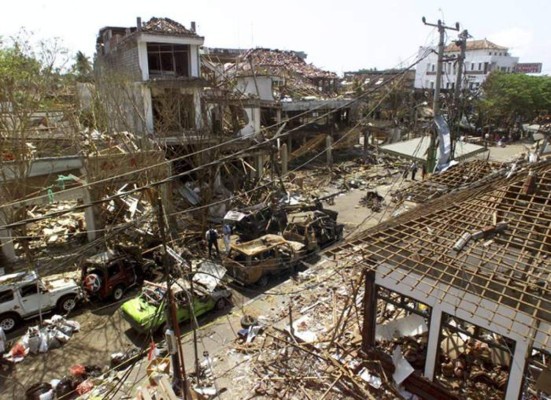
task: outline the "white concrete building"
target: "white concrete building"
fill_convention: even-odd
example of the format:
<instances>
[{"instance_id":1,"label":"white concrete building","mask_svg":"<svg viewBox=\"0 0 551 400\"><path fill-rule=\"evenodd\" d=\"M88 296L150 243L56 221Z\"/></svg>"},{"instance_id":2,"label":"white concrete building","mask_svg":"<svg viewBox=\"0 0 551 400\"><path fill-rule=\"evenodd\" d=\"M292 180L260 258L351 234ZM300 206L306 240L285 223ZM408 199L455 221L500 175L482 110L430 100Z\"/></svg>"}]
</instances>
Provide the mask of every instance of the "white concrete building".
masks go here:
<instances>
[{"instance_id":1,"label":"white concrete building","mask_svg":"<svg viewBox=\"0 0 551 400\"><path fill-rule=\"evenodd\" d=\"M497 70L504 72L513 72L516 64L518 63L518 57L512 57L509 53L508 48L494 44L486 39L478 40L467 41L467 45L464 64L462 86L475 91L485 80L490 72ZM415 77L414 87L418 89L434 89L436 84L437 58L437 52L432 52L417 65ZM454 89L457 76L457 58L461 52L459 48L454 42L444 48L444 56L445 60L443 65L441 89ZM420 58L432 49L420 46L419 53Z\"/></svg>"},{"instance_id":2,"label":"white concrete building","mask_svg":"<svg viewBox=\"0 0 551 400\"><path fill-rule=\"evenodd\" d=\"M202 127L201 93L206 83L201 77L199 51L204 42L204 37L198 35L195 30L195 22L189 30L179 23L168 18L154 18L143 24L138 17L136 27L104 27L98 32L97 44L96 71L100 72L101 82L109 94L103 97L116 103L107 108L111 110L121 109L118 114L127 114L119 126L114 126L114 130L131 130L138 133L160 136L177 141L184 137L189 140L196 136ZM114 78L123 79L124 90L113 84L119 83ZM121 119L114 116L110 120L112 124Z\"/></svg>"}]
</instances>

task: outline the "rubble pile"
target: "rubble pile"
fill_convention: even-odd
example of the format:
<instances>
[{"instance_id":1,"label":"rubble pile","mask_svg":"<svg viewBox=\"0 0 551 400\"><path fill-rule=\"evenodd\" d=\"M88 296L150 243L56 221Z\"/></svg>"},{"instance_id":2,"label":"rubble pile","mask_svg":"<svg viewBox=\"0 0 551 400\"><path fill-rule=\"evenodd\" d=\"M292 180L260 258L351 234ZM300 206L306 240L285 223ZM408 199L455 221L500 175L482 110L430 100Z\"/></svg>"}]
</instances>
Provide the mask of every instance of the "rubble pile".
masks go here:
<instances>
[{"instance_id":1,"label":"rubble pile","mask_svg":"<svg viewBox=\"0 0 551 400\"><path fill-rule=\"evenodd\" d=\"M64 215L56 219L50 218L44 219L32 224L28 224L26 232L28 247L34 252L43 256L50 254L55 246L59 247L66 244L81 245L86 238L86 233L84 219L84 212L78 211L65 213ZM64 201L42 206L36 206L26 211L27 218L39 218L45 215L57 212L62 212L70 209L76 206L76 202ZM15 246L16 251L23 251L22 244L20 241L16 241Z\"/></svg>"},{"instance_id":2,"label":"rubble pile","mask_svg":"<svg viewBox=\"0 0 551 400\"><path fill-rule=\"evenodd\" d=\"M363 399L395 399L396 396L391 388L383 381L384 377L382 371L369 373L365 362L360 358L352 354L346 355L340 352L338 347L329 349L322 345L314 345L303 342L291 333L274 328L269 328L262 332L251 342L247 343L247 338L235 345L240 352L246 352L253 365L249 368L255 378L248 389L259 398L295 399L299 398L338 399L348 399L352 398Z\"/></svg>"},{"instance_id":3,"label":"rubble pile","mask_svg":"<svg viewBox=\"0 0 551 400\"><path fill-rule=\"evenodd\" d=\"M312 64L308 64L305 59L295 52L291 51L273 50L260 48L250 50L238 58L235 67L238 73L250 73L253 67L256 74L266 74L280 77L285 79L285 84L277 89L280 98L289 97L293 99L301 99L310 96L319 97L321 94L319 89L321 81L336 83L338 76L334 73L321 70ZM324 97L332 96L336 96L336 93L324 93Z\"/></svg>"},{"instance_id":4,"label":"rubble pile","mask_svg":"<svg viewBox=\"0 0 551 400\"><path fill-rule=\"evenodd\" d=\"M231 378L235 385L236 393L254 395L259 398L302 399L393 399L401 398L391 377L387 375L378 361L368 359L358 351L362 341L361 328L361 311L364 288L355 276L354 269L343 266L336 272L328 270L315 273L309 270L299 273L295 280L307 286L320 288L315 293L305 292L292 295L290 299L291 308L281 307L270 314L278 322L260 323L261 329L250 335L250 328L236 340L228 357L236 365Z\"/></svg>"},{"instance_id":5,"label":"rubble pile","mask_svg":"<svg viewBox=\"0 0 551 400\"><path fill-rule=\"evenodd\" d=\"M492 361L491 352L489 345L471 338L466 344L467 346L466 350L453 357L442 355L439 367L440 373L437 377L440 383L448 387L451 392L467 398L476 399L488 399L493 400L502 399L508 382L509 374L505 366L497 365Z\"/></svg>"},{"instance_id":6,"label":"rubble pile","mask_svg":"<svg viewBox=\"0 0 551 400\"><path fill-rule=\"evenodd\" d=\"M382 203L383 205L384 200L383 196L379 195L376 191L367 191L366 195L360 200L360 205L371 209L372 211L377 212L381 211Z\"/></svg>"}]
</instances>

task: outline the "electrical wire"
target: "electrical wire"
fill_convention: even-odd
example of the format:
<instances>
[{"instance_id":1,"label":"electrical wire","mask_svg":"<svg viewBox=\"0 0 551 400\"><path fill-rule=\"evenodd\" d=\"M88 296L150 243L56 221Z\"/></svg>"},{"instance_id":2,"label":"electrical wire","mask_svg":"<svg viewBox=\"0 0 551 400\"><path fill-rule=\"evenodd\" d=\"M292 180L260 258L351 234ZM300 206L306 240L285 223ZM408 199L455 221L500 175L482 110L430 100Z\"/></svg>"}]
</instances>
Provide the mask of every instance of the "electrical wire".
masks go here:
<instances>
[{"instance_id":1,"label":"electrical wire","mask_svg":"<svg viewBox=\"0 0 551 400\"><path fill-rule=\"evenodd\" d=\"M32 218L9 224L0 227L0 229L8 229L45 219L62 215L73 211L85 209L87 207L104 203L125 195L131 194L146 189L155 187L181 177L186 176L203 169L216 165L224 161L229 161L239 155L243 155L253 149L258 149L263 147L277 139L288 136L293 132L307 125L306 123L299 126L258 144L248 147L228 156L222 157L222 159L209 162L185 172L179 173L163 179L155 181L146 185L113 195L99 200L93 201L64 210L51 213L41 217ZM169 165L173 162L226 145L235 141L241 141L241 138L235 138L217 145L205 148L193 153L189 153L183 156L154 165L146 167L133 171L85 184L78 188L83 189L99 183L103 183L139 172L144 171L164 165ZM315 119L319 120L326 116L336 112L357 102L372 93L368 91L354 99L345 105L332 110ZM37 197L11 203L0 206L0 209L21 203L44 198L44 196ZM424 58L420 58L405 69L406 71L412 68ZM323 105L293 117L297 118L302 115L309 113L317 109L321 109ZM386 84L393 82L398 77L394 75ZM379 86L372 91L379 90ZM288 119L283 122L287 122L292 119Z\"/></svg>"}]
</instances>

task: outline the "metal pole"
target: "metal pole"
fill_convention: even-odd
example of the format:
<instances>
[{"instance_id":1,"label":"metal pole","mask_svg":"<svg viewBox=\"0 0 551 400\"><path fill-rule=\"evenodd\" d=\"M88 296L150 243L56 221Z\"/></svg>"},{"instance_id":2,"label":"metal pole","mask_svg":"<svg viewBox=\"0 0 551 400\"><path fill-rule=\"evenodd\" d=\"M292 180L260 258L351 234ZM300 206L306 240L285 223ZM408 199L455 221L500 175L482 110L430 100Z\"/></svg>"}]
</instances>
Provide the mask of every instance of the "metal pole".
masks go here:
<instances>
[{"instance_id":1,"label":"metal pole","mask_svg":"<svg viewBox=\"0 0 551 400\"><path fill-rule=\"evenodd\" d=\"M163 245L163 256L164 276L167 288L167 295L168 303L166 309L167 328L173 331L173 327L178 326L171 287L168 255L166 234L165 229L163 204L161 199L157 197L158 221L159 231ZM184 400L187 400L187 391L186 378L182 379L182 370L180 365L179 354L182 348L178 348L176 353L171 355L171 359L174 373L173 380L173 387L181 387L183 382L183 396Z\"/></svg>"},{"instance_id":2,"label":"metal pole","mask_svg":"<svg viewBox=\"0 0 551 400\"><path fill-rule=\"evenodd\" d=\"M375 282L375 271L371 270L366 270L364 273L364 285L363 317L362 338L362 350L365 354L371 348L375 347L376 318L377 314L377 302Z\"/></svg>"},{"instance_id":3,"label":"metal pole","mask_svg":"<svg viewBox=\"0 0 551 400\"><path fill-rule=\"evenodd\" d=\"M439 100L441 87L442 74L443 54L444 50L445 28L439 19L437 25L439 33L438 54L436 77L435 89L433 101L433 110L435 116L439 115L440 111L440 104Z\"/></svg>"},{"instance_id":4,"label":"metal pole","mask_svg":"<svg viewBox=\"0 0 551 400\"><path fill-rule=\"evenodd\" d=\"M433 111L436 118L440 113L440 105L439 101L442 76L442 68L444 48L445 31L446 29L459 30L459 23L456 23L455 27L449 27L443 24L441 20L437 20L437 24L427 23L424 16L421 21L426 25L437 27L439 32L438 56L436 76L435 89L433 103ZM429 173L433 173L436 165L436 130L431 134L427 157L427 169Z\"/></svg>"},{"instance_id":5,"label":"metal pole","mask_svg":"<svg viewBox=\"0 0 551 400\"><path fill-rule=\"evenodd\" d=\"M455 143L457 139L459 128L459 124L461 117L460 97L461 89L463 67L465 58L467 37L471 37L466 29L459 34L459 39L456 43L460 48L460 54L457 60L457 71L454 95L454 107L452 131L451 150L450 156L453 160L455 151Z\"/></svg>"}]
</instances>

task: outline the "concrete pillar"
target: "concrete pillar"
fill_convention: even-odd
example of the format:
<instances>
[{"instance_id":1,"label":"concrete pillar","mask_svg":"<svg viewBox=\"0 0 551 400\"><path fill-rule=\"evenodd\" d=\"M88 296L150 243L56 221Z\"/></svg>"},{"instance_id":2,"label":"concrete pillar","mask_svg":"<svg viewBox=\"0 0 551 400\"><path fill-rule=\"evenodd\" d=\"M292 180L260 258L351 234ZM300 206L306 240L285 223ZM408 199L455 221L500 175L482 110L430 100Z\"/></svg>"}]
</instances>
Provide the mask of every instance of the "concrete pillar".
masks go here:
<instances>
[{"instance_id":1,"label":"concrete pillar","mask_svg":"<svg viewBox=\"0 0 551 400\"><path fill-rule=\"evenodd\" d=\"M437 353L440 346L439 339L441 327L442 317L442 309L440 304L436 303L432 308L427 347L427 351L424 374L427 379L433 380L435 371Z\"/></svg>"},{"instance_id":2,"label":"concrete pillar","mask_svg":"<svg viewBox=\"0 0 551 400\"><path fill-rule=\"evenodd\" d=\"M259 178L259 179L263 177L263 170L264 158L263 154L260 154L256 156L256 160L257 178Z\"/></svg>"},{"instance_id":3,"label":"concrete pillar","mask_svg":"<svg viewBox=\"0 0 551 400\"><path fill-rule=\"evenodd\" d=\"M292 139L290 134L288 137L287 143L287 147L288 155L292 153L293 150Z\"/></svg>"},{"instance_id":4,"label":"concrete pillar","mask_svg":"<svg viewBox=\"0 0 551 400\"><path fill-rule=\"evenodd\" d=\"M326 138L326 144L327 160L327 164L329 168L332 168L333 165L332 148L333 139L332 139L331 135L327 135Z\"/></svg>"},{"instance_id":5,"label":"concrete pillar","mask_svg":"<svg viewBox=\"0 0 551 400\"><path fill-rule=\"evenodd\" d=\"M510 367L510 372L506 394L505 400L519 400L519 394L522 388L523 378L525 368L526 360L529 354L529 345L527 340L516 340L515 349Z\"/></svg>"},{"instance_id":6,"label":"concrete pillar","mask_svg":"<svg viewBox=\"0 0 551 400\"><path fill-rule=\"evenodd\" d=\"M364 164L367 163L368 145L369 133L366 129L363 133L363 160Z\"/></svg>"},{"instance_id":7,"label":"concrete pillar","mask_svg":"<svg viewBox=\"0 0 551 400\"><path fill-rule=\"evenodd\" d=\"M154 119L153 115L152 96L151 89L144 86L142 90L143 90L144 111L145 121L145 126L147 133L154 133Z\"/></svg>"},{"instance_id":8,"label":"concrete pillar","mask_svg":"<svg viewBox=\"0 0 551 400\"><path fill-rule=\"evenodd\" d=\"M97 234L97 226L98 226L96 218L95 208L94 206L90 206L85 208L84 214L86 226L87 234L88 241L92 241L96 239L98 235ZM84 188L82 198L84 204L88 204L92 201L92 197L88 188Z\"/></svg>"},{"instance_id":9,"label":"concrete pillar","mask_svg":"<svg viewBox=\"0 0 551 400\"><path fill-rule=\"evenodd\" d=\"M281 169L281 175L284 176L287 174L288 170L288 159L287 144L283 143L280 148Z\"/></svg>"},{"instance_id":10,"label":"concrete pillar","mask_svg":"<svg viewBox=\"0 0 551 400\"><path fill-rule=\"evenodd\" d=\"M0 242L2 250L2 253L5 259L9 262L13 262L17 261L18 257L16 255L12 237L11 236L11 230L5 229L0 229ZM0 213L0 225L6 225L6 220L3 213Z\"/></svg>"}]
</instances>

